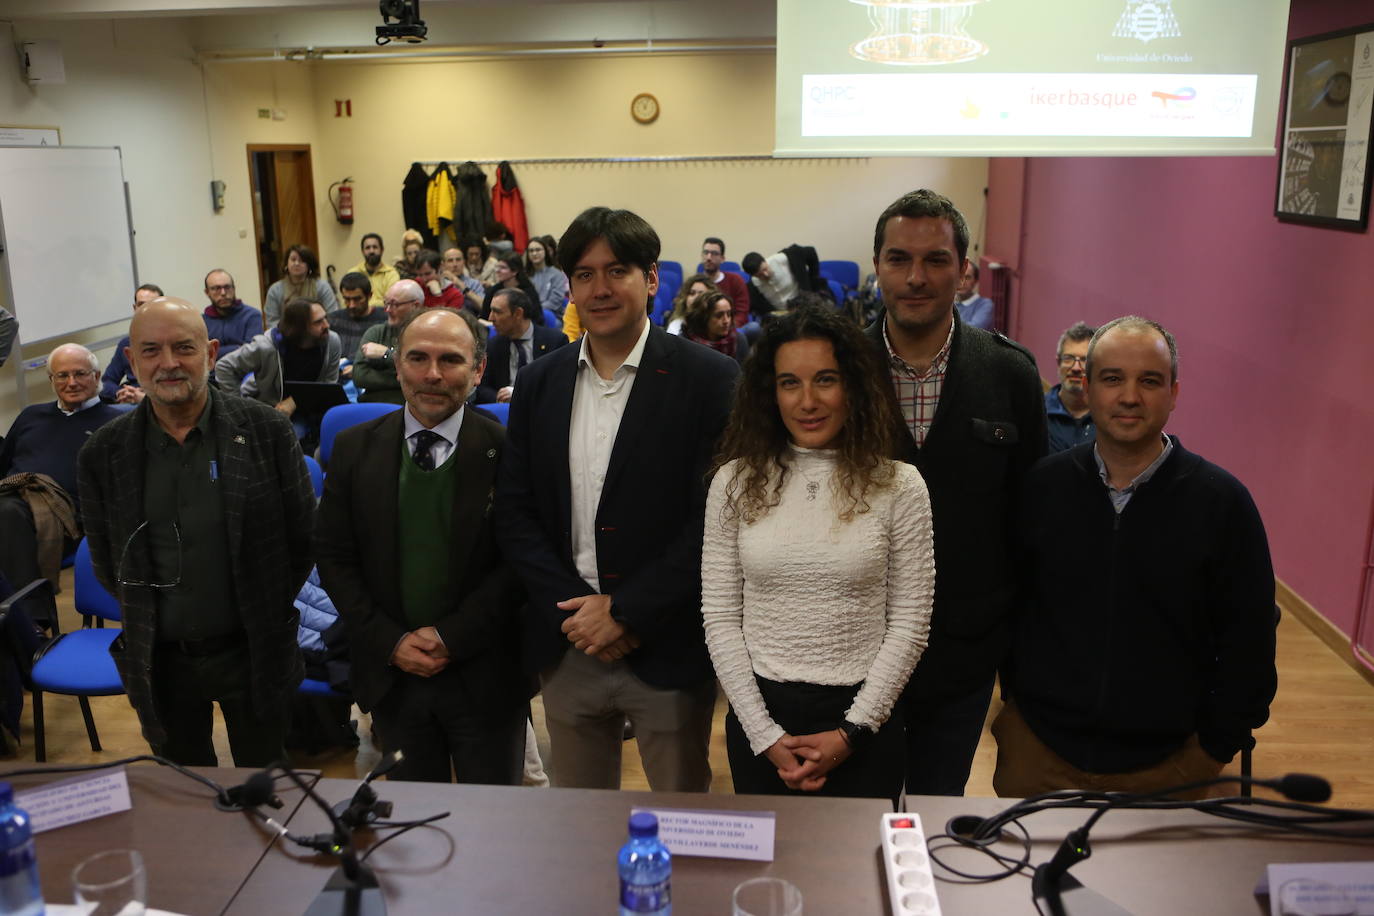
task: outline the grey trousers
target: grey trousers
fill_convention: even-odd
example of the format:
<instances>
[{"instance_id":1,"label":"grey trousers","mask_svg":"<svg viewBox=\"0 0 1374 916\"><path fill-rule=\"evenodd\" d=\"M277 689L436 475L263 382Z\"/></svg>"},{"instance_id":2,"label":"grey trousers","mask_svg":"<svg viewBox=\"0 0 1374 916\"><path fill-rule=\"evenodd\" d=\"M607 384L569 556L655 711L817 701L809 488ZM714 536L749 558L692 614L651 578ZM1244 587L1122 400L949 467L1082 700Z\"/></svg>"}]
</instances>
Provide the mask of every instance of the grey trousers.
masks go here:
<instances>
[{"instance_id":1,"label":"grey trousers","mask_svg":"<svg viewBox=\"0 0 1374 916\"><path fill-rule=\"evenodd\" d=\"M707 792L711 782L708 748L716 688L714 677L688 689L663 689L650 686L635 676L624 659L606 664L570 646L559 663L541 674L542 694L550 742L549 776L555 787L619 789L624 721L631 720L650 787L655 791Z\"/></svg>"}]
</instances>

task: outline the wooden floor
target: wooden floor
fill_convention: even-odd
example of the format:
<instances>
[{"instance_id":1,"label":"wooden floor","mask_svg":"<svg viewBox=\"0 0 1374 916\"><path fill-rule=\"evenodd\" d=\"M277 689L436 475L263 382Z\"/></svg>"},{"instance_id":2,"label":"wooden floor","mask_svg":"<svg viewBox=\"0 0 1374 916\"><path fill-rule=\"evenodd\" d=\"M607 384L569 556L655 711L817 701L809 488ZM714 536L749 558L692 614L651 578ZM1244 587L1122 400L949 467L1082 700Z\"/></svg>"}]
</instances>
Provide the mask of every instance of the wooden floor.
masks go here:
<instances>
[{"instance_id":1,"label":"wooden floor","mask_svg":"<svg viewBox=\"0 0 1374 916\"><path fill-rule=\"evenodd\" d=\"M1279 690L1268 722L1259 733L1253 764L1256 776L1279 776L1289 772L1309 772L1327 777L1334 786L1333 806L1374 809L1374 771L1368 762L1374 758L1374 688L1289 613L1285 613L1278 629ZM147 752L134 715L124 697L94 697L91 701L104 751L91 752L75 698L48 695L46 699L48 761L54 763L97 762ZM296 759L298 766L323 769L327 775L345 777L365 774L378 758L368 738L368 718L359 713L360 749ZM723 738L724 699L718 701L711 747L714 792L730 793L731 785ZM995 747L985 728L967 790L968 795L991 795ZM623 786L628 789L648 789L633 741L624 744ZM71 570L63 572L63 591L58 600L64 630L80 625L71 605ZM33 760L31 709L25 707L22 740L16 760ZM230 758L223 726L217 716L215 741L222 764L229 765ZM534 719L542 750L547 758L547 735L543 728L542 706L535 700Z\"/></svg>"}]
</instances>

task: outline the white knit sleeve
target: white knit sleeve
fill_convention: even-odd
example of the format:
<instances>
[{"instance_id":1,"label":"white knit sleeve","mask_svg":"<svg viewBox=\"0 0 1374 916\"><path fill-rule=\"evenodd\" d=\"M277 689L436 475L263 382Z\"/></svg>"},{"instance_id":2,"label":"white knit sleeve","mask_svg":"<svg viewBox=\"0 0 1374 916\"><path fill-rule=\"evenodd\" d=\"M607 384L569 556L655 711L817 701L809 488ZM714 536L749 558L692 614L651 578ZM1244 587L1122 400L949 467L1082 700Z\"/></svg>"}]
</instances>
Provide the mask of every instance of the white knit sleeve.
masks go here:
<instances>
[{"instance_id":1,"label":"white knit sleeve","mask_svg":"<svg viewBox=\"0 0 1374 916\"><path fill-rule=\"evenodd\" d=\"M786 733L770 717L756 681L752 661L743 634L743 573L738 544L741 519L725 517L725 490L738 464L731 462L719 470L711 483L706 508L702 557L702 610L706 643L718 678L755 754L763 753Z\"/></svg>"},{"instance_id":2,"label":"white knit sleeve","mask_svg":"<svg viewBox=\"0 0 1374 916\"><path fill-rule=\"evenodd\" d=\"M846 720L876 729L885 723L928 643L935 575L930 502L926 486L918 471L910 465L897 464L897 479L893 482L889 529L886 593L886 628L880 647L870 666L864 683L846 714Z\"/></svg>"}]
</instances>

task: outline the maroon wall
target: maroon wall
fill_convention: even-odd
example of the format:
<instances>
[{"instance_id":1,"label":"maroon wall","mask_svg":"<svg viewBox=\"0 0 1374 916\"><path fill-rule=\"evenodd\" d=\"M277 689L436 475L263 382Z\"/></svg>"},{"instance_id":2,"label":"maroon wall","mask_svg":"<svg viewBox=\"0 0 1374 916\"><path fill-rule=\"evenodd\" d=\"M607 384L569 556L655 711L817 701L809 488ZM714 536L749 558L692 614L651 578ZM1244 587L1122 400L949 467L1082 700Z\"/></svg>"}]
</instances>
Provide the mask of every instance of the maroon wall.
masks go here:
<instances>
[{"instance_id":1,"label":"maroon wall","mask_svg":"<svg viewBox=\"0 0 1374 916\"><path fill-rule=\"evenodd\" d=\"M1180 350L1180 396L1169 428L1189 447L1230 470L1249 486L1266 521L1278 575L1349 635L1355 630L1374 490L1374 235L1280 223L1273 216L1278 159L1269 157L995 159L991 164L986 258L1004 260L1015 269L1013 335L1034 350L1044 376L1052 378L1058 333L1079 318L1094 324L1128 312L1154 317L1176 334ZM1368 0L1295 0L1290 16L1290 38L1364 24L1374 19Z\"/></svg>"}]
</instances>

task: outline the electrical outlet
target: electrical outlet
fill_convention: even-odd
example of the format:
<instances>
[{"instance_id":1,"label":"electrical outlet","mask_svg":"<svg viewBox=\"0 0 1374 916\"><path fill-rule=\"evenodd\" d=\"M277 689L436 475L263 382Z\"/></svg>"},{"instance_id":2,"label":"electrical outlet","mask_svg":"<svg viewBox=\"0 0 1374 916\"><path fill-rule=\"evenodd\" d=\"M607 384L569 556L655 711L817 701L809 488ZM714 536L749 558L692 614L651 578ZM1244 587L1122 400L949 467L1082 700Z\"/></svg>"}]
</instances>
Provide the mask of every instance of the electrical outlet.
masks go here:
<instances>
[{"instance_id":1,"label":"electrical outlet","mask_svg":"<svg viewBox=\"0 0 1374 916\"><path fill-rule=\"evenodd\" d=\"M286 120L286 109L277 108L272 110L271 114L274 121L282 121Z\"/></svg>"}]
</instances>

